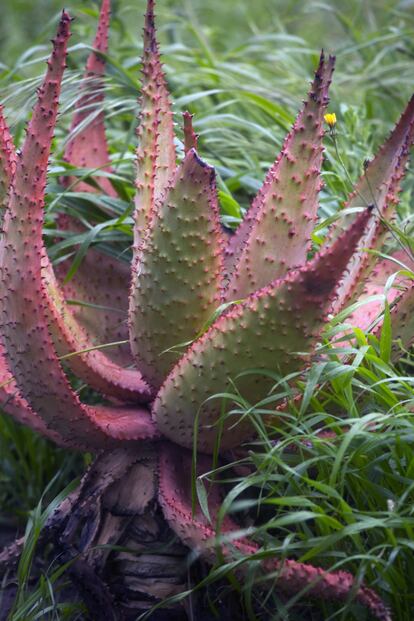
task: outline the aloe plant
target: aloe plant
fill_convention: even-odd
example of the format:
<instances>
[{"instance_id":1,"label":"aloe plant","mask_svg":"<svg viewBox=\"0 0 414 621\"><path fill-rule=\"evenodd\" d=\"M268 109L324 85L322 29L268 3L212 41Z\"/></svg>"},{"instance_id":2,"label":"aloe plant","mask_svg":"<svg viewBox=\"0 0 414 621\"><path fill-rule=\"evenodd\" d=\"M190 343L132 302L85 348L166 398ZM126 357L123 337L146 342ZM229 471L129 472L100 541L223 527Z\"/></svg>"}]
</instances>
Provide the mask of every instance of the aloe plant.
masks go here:
<instances>
[{"instance_id":1,"label":"aloe plant","mask_svg":"<svg viewBox=\"0 0 414 621\"><path fill-rule=\"evenodd\" d=\"M231 535L241 527L228 515L215 532L221 498L220 482L210 487L207 512L193 502L192 475L206 473L212 466L212 455L236 447L254 436L254 425L223 397L235 384L245 400L253 405L267 394L274 383L268 369L283 376L308 367L330 315L377 288L389 272L389 264L377 263L375 282L371 277L375 257L365 249L381 249L388 230L383 221L392 218L414 131L414 98L375 158L368 165L347 205L361 209L345 227L334 226L324 247L309 260L311 234L317 218L323 156L324 121L335 58L322 55L307 98L246 217L233 236L223 234L220 224L214 169L200 159L190 114L184 116L185 156L177 166L172 110L156 39L153 0L149 0L145 19L132 261L131 269L91 249L72 280L64 284L60 267L54 271L41 238L47 171L70 30L70 16L63 11L47 69L20 154L16 153L4 116L0 114L0 195L2 210L0 323L1 343L0 357L2 406L7 413L64 447L98 453L79 488L52 515L43 532L70 565L70 573L94 614L123 618L185 588L185 553L189 547L214 564L219 550L226 561L253 554L281 592L295 595L305 588L307 597L344 601L353 596L379 620L390 620L392 615L376 593L344 571L332 572L296 561L270 558L255 541ZM73 166L111 171L102 112L102 81L110 11L109 0L103 0L93 54L89 57L65 158ZM392 318L395 333L408 348L412 342L413 289L404 283L395 295ZM62 357L74 374L104 396L108 405L83 404L70 385L62 365ZM0 568L9 568L17 560L22 543L18 542L0 555ZM117 195L108 178L95 177L101 191ZM108 305L128 313L128 323L121 324L108 310ZM61 215L58 226L76 231L80 224ZM128 340L129 346L100 349L98 344ZM170 528L182 544L163 545ZM87 303L75 309L66 302L72 296ZM83 191L98 191L83 180L77 186ZM246 566L240 563L234 571L242 576ZM76 185L76 178L66 177L62 183ZM121 545L123 550L110 550L107 546ZM93 123L83 122L94 111Z\"/></svg>"}]
</instances>

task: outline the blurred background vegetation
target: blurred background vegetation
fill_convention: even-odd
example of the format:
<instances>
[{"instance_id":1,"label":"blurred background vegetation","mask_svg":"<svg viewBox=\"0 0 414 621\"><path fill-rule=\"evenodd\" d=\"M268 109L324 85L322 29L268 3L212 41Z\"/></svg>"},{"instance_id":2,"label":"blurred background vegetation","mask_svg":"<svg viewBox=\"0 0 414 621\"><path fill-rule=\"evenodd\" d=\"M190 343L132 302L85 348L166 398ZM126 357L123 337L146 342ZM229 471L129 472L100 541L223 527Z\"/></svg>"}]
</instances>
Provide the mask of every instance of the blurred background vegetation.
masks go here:
<instances>
[{"instance_id":1,"label":"blurred background vegetation","mask_svg":"<svg viewBox=\"0 0 414 621\"><path fill-rule=\"evenodd\" d=\"M159 35L170 89L174 98L177 124L181 122L181 110L189 108L195 115L195 127L201 138L204 156L217 166L225 193L232 194L246 207L250 196L258 187L267 167L273 160L302 100L322 48L337 55L337 68L331 93L331 107L338 117L338 131L344 144L344 160L352 178L359 174L363 160L370 157L397 118L414 89L414 2L410 0L354 0L323 2L291 0L159 0L157 6ZM0 100L5 106L9 122L18 141L30 110L59 12L63 3L75 18L61 109L61 127L67 127L77 94L77 87L84 60L92 42L98 7L94 0L64 2L60 0L3 0L0 28ZM125 154L133 143L139 82L139 66L144 0L113 0L113 15L108 66L106 113L119 127L113 138L127 137L127 142L117 147ZM335 208L331 200L344 200L349 187L341 169L335 178L335 159L327 151L332 171L324 177L332 194L321 199L328 212Z\"/></svg>"},{"instance_id":2,"label":"blurred background vegetation","mask_svg":"<svg viewBox=\"0 0 414 621\"><path fill-rule=\"evenodd\" d=\"M167 35L173 38L175 24L185 22L188 35L194 26L207 38L215 49L225 49L242 44L252 35L283 33L301 38L309 45L316 47L325 46L338 53L351 38L356 46L362 45L370 47L370 40L381 32L389 42L394 34L394 43L402 51L408 42L395 35L403 33L413 26L414 8L413 0L368 0L362 3L355 0L320 2L309 0L227 0L223 2L219 0L158 0L157 12L163 19ZM46 36L52 32L56 14L64 6L72 11L74 16L89 12L98 2L91 0L64 2L60 0L2 0L2 20L0 28L0 44L3 58L9 58L12 62L25 49L28 41L32 45L38 43L44 44ZM140 17L144 10L144 0L113 0L113 14L123 20L129 34L135 37L141 27Z\"/></svg>"},{"instance_id":3,"label":"blurred background vegetation","mask_svg":"<svg viewBox=\"0 0 414 621\"><path fill-rule=\"evenodd\" d=\"M256 78L254 67L258 63L257 73L265 65L269 77L268 88L280 86L279 78L293 81L301 75L308 75L310 65L305 59L306 54L315 54L322 48L339 56L335 90L344 102L359 103L367 93L375 92L373 107L379 106L388 98L399 103L413 90L414 78L411 61L414 57L414 2L410 0L369 0L365 2L354 0L323 2L292 0L180 0L159 0L158 5L160 39L166 57L174 49L182 52L175 55L175 62L185 62L183 51L189 47L198 49L199 63L207 68L216 61L224 59L231 63L241 60L253 69L253 75L240 75L240 80L248 82ZM95 13L99 3L93 0L62 2L62 0L3 0L0 28L0 57L3 69L11 67L30 51L30 59L35 58L52 35L58 12L65 6L75 18L72 45L88 42L95 23ZM139 48L144 0L113 0L112 51L130 45ZM286 76L288 68L297 74L302 64L302 71L297 75ZM288 50L291 59L282 58Z\"/></svg>"}]
</instances>

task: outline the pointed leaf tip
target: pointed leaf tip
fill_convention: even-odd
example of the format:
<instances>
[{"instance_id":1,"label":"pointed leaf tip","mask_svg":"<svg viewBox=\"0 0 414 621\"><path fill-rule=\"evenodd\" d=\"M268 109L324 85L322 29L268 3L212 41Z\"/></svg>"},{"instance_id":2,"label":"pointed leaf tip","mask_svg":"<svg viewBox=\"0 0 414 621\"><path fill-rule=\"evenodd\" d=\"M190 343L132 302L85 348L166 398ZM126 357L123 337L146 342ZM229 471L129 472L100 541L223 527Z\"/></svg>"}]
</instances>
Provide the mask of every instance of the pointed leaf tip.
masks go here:
<instances>
[{"instance_id":1,"label":"pointed leaf tip","mask_svg":"<svg viewBox=\"0 0 414 621\"><path fill-rule=\"evenodd\" d=\"M84 76L81 82L80 93L71 127L74 136L69 140L65 153L65 159L76 167L111 171L102 106L104 98L102 77L105 72L105 60L101 54L107 52L110 15L110 0L102 0L97 30L92 51L87 60ZM124 340L128 337L127 330L119 336L119 314L106 315L94 309L94 313L66 307L63 292L55 278L52 267L49 262L43 269L44 282L47 289L51 316L52 333L60 355L91 348L93 343L102 343ZM121 299L127 304L129 284L129 270L126 276L122 262L112 260L92 250L82 262L75 277L65 289L65 293L69 290L73 299L109 306L117 305L113 298ZM137 371L127 370L114 364L111 352L91 351L69 359L69 364L76 375L95 389L107 395L129 402L148 401L148 389ZM75 233L83 229L78 221L67 215L59 216L58 223L60 230L71 230ZM73 182L75 191L96 192L96 188L85 182L69 177L62 179L65 186ZM100 177L96 181L108 196L116 196L116 192L108 179ZM123 356L122 365L130 365L131 357L125 360L125 346L123 352L117 351ZM60 265L57 272L64 275L66 266ZM88 121L87 125L80 132L78 126ZM88 286L82 291L82 284L86 281ZM92 121L88 117L96 113ZM124 304L122 311L128 312Z\"/></svg>"},{"instance_id":2,"label":"pointed leaf tip","mask_svg":"<svg viewBox=\"0 0 414 621\"><path fill-rule=\"evenodd\" d=\"M328 101L328 93L334 67L334 58L330 57L326 62L323 52L307 99L283 145L281 152L267 174L265 180L244 220L230 240L226 253L227 269L232 273L227 292L227 300L239 299L264 286L276 278L281 278L291 269L299 267L306 262L312 231L316 221L319 204L318 197L322 185L320 174L323 160L324 114Z\"/></svg>"},{"instance_id":3,"label":"pointed leaf tip","mask_svg":"<svg viewBox=\"0 0 414 621\"><path fill-rule=\"evenodd\" d=\"M149 36L147 40L150 49L155 53L158 49L158 44L155 35L155 0L147 0L147 3L145 15L145 24L144 29ZM144 44L145 46L145 39Z\"/></svg>"},{"instance_id":4,"label":"pointed leaf tip","mask_svg":"<svg viewBox=\"0 0 414 621\"><path fill-rule=\"evenodd\" d=\"M105 62L100 55L106 53L108 49L109 26L111 11L111 0L102 0L95 37L92 45L93 49L88 58L86 65L86 70L95 74L104 72Z\"/></svg>"},{"instance_id":5,"label":"pointed leaf tip","mask_svg":"<svg viewBox=\"0 0 414 621\"><path fill-rule=\"evenodd\" d=\"M184 134L184 148L186 154L192 149L197 150L198 142L198 137L194 130L192 120L194 116L187 111L183 112L183 120L184 124L183 128Z\"/></svg>"},{"instance_id":6,"label":"pointed leaf tip","mask_svg":"<svg viewBox=\"0 0 414 621\"><path fill-rule=\"evenodd\" d=\"M141 107L137 132L138 140L138 147L136 152L137 166L135 208L134 218L135 222L134 231L134 263L154 204L162 195L171 179L176 167L176 154L174 141L175 137L170 99L158 49L153 14L154 4L150 1L147 6L147 11L144 30L144 47L142 61Z\"/></svg>"},{"instance_id":7,"label":"pointed leaf tip","mask_svg":"<svg viewBox=\"0 0 414 621\"><path fill-rule=\"evenodd\" d=\"M110 16L110 0L103 0L100 11L98 25L92 51L87 59L85 71L80 87L80 95L76 105L70 131L73 136L69 141L65 150L64 159L75 167L111 172L110 160L106 137L102 104L104 100L103 79L106 63L101 54L106 52L108 47L108 36ZM64 177L62 181L64 185L74 184L74 190L81 192L97 192L96 188L83 181L79 181L73 177ZM116 192L108 179L100 176L94 179L108 196L117 196ZM67 228L67 224L64 219L60 218L59 224L63 228ZM85 127L79 131L78 127L87 122Z\"/></svg>"},{"instance_id":8,"label":"pointed leaf tip","mask_svg":"<svg viewBox=\"0 0 414 621\"><path fill-rule=\"evenodd\" d=\"M64 9L63 8L60 20L58 29L57 34L58 38L60 36L70 36L70 34L69 30L70 24L73 20L73 19L68 12Z\"/></svg>"}]
</instances>

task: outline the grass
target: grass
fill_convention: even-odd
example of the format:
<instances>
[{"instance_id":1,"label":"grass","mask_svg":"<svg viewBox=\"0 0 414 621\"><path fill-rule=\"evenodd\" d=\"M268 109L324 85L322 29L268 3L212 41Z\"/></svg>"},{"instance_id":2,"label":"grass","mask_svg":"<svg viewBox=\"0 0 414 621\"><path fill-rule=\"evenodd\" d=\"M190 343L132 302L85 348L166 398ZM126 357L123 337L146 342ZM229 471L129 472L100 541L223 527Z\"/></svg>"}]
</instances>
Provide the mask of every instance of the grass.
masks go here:
<instances>
[{"instance_id":1,"label":"grass","mask_svg":"<svg viewBox=\"0 0 414 621\"><path fill-rule=\"evenodd\" d=\"M414 380L405 367L395 368L381 352L380 340L357 333L355 343L346 351L350 359L346 365L334 349L329 349L324 360L314 365L297 385L301 400L292 399L289 411L275 417L273 411L279 395L286 387L283 381L275 385L275 397L255 406L249 415L256 416L260 438L251 446L237 453L240 476L231 478L231 489L221 511L254 517L259 526L252 528L255 537L269 554L351 572L374 587L390 605L395 619L409 621L414 611L412 584L414 566L412 560L414 527L413 498L414 491L412 446L414 429ZM307 610L297 606L296 600L280 602L276 591L267 582L268 598L255 599L249 584L241 591L246 599L246 619L266 618L300 620ZM309 619L365 619L364 611L347 606L340 610L336 607L309 607ZM264 427L262 421L267 414L271 423Z\"/></svg>"},{"instance_id":2,"label":"grass","mask_svg":"<svg viewBox=\"0 0 414 621\"><path fill-rule=\"evenodd\" d=\"M237 225L289 129L316 64L321 45L339 56L329 109L337 113L339 152L350 178L355 180L398 116L414 88L414 17L408 6L394 1L326 3L292 1L275 4L270 0L228 2L188 0L182 3L159 1L159 29L168 81L174 98L177 124L181 124L180 112L188 108L194 115L202 154L218 171L223 223ZM293 403L276 425L261 426L259 439L242 458L249 476L227 473L232 489L222 510L259 519L254 535L269 553L348 570L373 585L391 605L398 621L410 621L414 616L413 585L413 415L407 409L414 399L411 357L396 367L388 362L385 345L358 332L357 343L350 346L347 365L333 350L325 351L327 358L298 379L297 388L304 396L302 408ZM117 3L108 63L105 108L119 199L105 200L61 189L59 178L66 165L61 160L87 46L92 39L96 5L74 3L75 22L69 66L62 96L62 112L50 174L45 234L51 258L56 262L71 257L73 272L91 243L125 261L130 259L134 140L140 46L138 39L143 2L137 8L125 0ZM0 422L0 522L17 531L29 518L26 564L21 566L19 594L10 621L21 619L81 619L83 610L56 603L55 590L60 570L52 566L32 593L26 589L34 540L52 499L85 468L85 458L64 452L3 416ZM0 97L19 143L48 50L42 43L50 37L60 2L47 3L32 5L5 2L6 20L18 36L1 38L6 61L0 68ZM364 619L364 612L349 605L343 610L288 602L266 583L267 595L259 599L251 586L259 580L252 562L251 579L239 587L246 619L340 619ZM326 139L325 188L321 195L321 220L335 216L351 187L331 140ZM77 216L88 226L87 234L57 239L56 214L62 210ZM412 234L413 174L407 174L398 215L399 230ZM48 20L33 17L33 5L48 7ZM207 586L223 575L223 567L215 568L204 582ZM257 405L253 412L259 421L272 404ZM322 428L336 434L328 439L318 438L314 430ZM219 590L222 599L236 588L234 581ZM25 36L16 22L25 22ZM212 608L218 591L211 590Z\"/></svg>"}]
</instances>

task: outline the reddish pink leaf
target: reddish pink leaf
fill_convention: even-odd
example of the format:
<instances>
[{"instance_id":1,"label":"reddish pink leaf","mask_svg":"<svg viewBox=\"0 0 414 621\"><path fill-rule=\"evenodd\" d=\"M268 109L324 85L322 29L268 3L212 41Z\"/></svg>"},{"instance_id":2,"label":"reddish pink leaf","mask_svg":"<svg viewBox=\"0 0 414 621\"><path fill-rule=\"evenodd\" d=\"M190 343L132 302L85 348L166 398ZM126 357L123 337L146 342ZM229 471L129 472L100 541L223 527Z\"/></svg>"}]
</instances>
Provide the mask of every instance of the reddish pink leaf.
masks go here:
<instances>
[{"instance_id":1,"label":"reddish pink leaf","mask_svg":"<svg viewBox=\"0 0 414 621\"><path fill-rule=\"evenodd\" d=\"M20 395L14 380L8 368L2 343L0 341L0 408L19 422L30 427L35 431L47 437L62 446L68 446L68 442L65 442L57 433L52 430L48 429L42 419L37 416L30 408L27 402ZM15 172L16 164L16 153L9 129L3 114L3 110L0 106L0 195L1 221L3 221L3 216L8 205L10 189Z\"/></svg>"},{"instance_id":2,"label":"reddish pink leaf","mask_svg":"<svg viewBox=\"0 0 414 621\"><path fill-rule=\"evenodd\" d=\"M3 346L0 342L0 409L12 417L20 423L29 427L35 431L51 440L60 446L70 447L71 443L65 440L57 433L53 430L48 428L42 419L33 412L27 402L20 395L14 379L8 369Z\"/></svg>"},{"instance_id":3,"label":"reddish pink leaf","mask_svg":"<svg viewBox=\"0 0 414 621\"><path fill-rule=\"evenodd\" d=\"M95 318L91 328L98 328L89 332L79 323L69 307L65 303L64 296L54 275L52 266L45 255L42 264L42 277L44 282L49 316L49 325L59 357L78 351L89 349L96 345L129 338L126 323L127 311L126 307L121 322L119 314L115 315L118 320L118 325L111 314L95 311ZM95 389L107 395L129 402L149 402L151 392L138 371L122 368L102 351L95 350L74 356L66 361L75 374ZM84 262L88 273L84 274L89 295L99 291L101 298L109 294L108 290L112 285L110 300L105 300L105 304L114 303L127 305L127 296L129 280L129 267L123 266L120 262L106 261L95 253ZM15 167L16 155L5 120L0 114L0 149L2 156L0 163L6 187L11 187ZM123 360L124 365L131 363L131 355ZM111 267L115 273L111 280L110 276ZM115 299L117 286L119 299ZM75 298L80 299L76 291ZM125 345L121 352L125 352ZM115 332L114 326L119 329Z\"/></svg>"},{"instance_id":4,"label":"reddish pink leaf","mask_svg":"<svg viewBox=\"0 0 414 621\"><path fill-rule=\"evenodd\" d=\"M154 0L148 0L144 29L144 48L142 62L141 108L139 125L137 133L139 143L137 151L136 203L134 235L134 253L138 252L140 241L146 229L149 219L149 215L152 210L156 200L160 198L172 176L176 166L176 155L174 141L173 119L168 91L162 68L156 35L154 16Z\"/></svg>"},{"instance_id":5,"label":"reddish pink leaf","mask_svg":"<svg viewBox=\"0 0 414 621\"><path fill-rule=\"evenodd\" d=\"M19 390L34 411L44 420L45 424L72 442L96 448L113 444L112 438L126 438L127 420L132 425L127 439L136 439L156 436L157 432L146 411L139 408L133 410L126 408L95 408L83 405L71 388L59 363L48 328L49 312L48 297L42 282L42 266L47 259L42 240L43 208L47 169L51 143L56 119L61 81L65 64L70 19L67 13L63 12L45 78L41 87L18 162L4 224L4 233L0 247L0 259L3 287L0 297L0 319L8 365Z\"/></svg>"},{"instance_id":6,"label":"reddish pink leaf","mask_svg":"<svg viewBox=\"0 0 414 621\"><path fill-rule=\"evenodd\" d=\"M395 362L401 355L401 346L407 351L413 346L414 342L414 284L411 279L407 285L405 290L396 301L395 305L391 310L391 326L392 336L394 343L391 356Z\"/></svg>"},{"instance_id":7,"label":"reddish pink leaf","mask_svg":"<svg viewBox=\"0 0 414 621\"><path fill-rule=\"evenodd\" d=\"M73 314L84 333L83 340L87 334L90 346L128 339L127 312L130 272L127 266L91 249L85 257L71 281L63 286L66 297L102 308L92 308L85 306L71 306ZM105 350L105 354L89 355L72 360L70 364L77 375L92 384L97 390L101 390L107 394L128 400L137 398L137 391L145 394L147 392L138 373L124 372L122 368L116 368L115 363L122 366L131 365L132 359L128 344ZM87 62L85 76L81 86L82 95L77 105L77 109L72 124L72 132L95 110L100 110L104 96L100 82L105 70L105 62L102 56L107 50L110 7L110 0L103 0L94 47L95 51L90 54ZM103 112L101 113L69 142L65 156L68 161L79 167L98 168L110 170L108 152L106 142ZM78 222L68 216L59 215L59 229L77 231L81 228ZM114 189L107 179L98 179L103 190L110 195L115 195ZM56 274L63 283L68 266L66 261L64 265L60 264ZM81 182L75 189L81 191L94 191L93 186ZM62 293L57 291L56 305L61 305ZM55 326L55 333L59 339L59 326ZM54 278L48 269L47 280ZM89 345L78 345L75 349L79 350ZM70 317L68 308L65 315Z\"/></svg>"},{"instance_id":8,"label":"reddish pink leaf","mask_svg":"<svg viewBox=\"0 0 414 621\"><path fill-rule=\"evenodd\" d=\"M130 265L126 262L112 258L90 247L79 268L69 282L63 283L70 265L70 261L58 264L54 269L62 290L67 301L74 302L70 307L73 316L86 333L90 342L97 345L107 343L129 340L129 334L127 322L128 314L128 299L130 286L131 272ZM105 350L105 355L111 363L115 363L123 368L131 366L133 361L130 349L129 342L126 344Z\"/></svg>"},{"instance_id":9,"label":"reddish pink leaf","mask_svg":"<svg viewBox=\"0 0 414 621\"><path fill-rule=\"evenodd\" d=\"M358 298L357 302L363 302L370 297L384 294L384 288L389 277L393 274L401 269L399 265L390 259L381 259L377 263L365 283L362 293ZM384 308L384 298L365 303L353 312L345 321L366 331L371 325L381 314ZM394 281L393 285L387 294L387 300L389 305L401 295L401 288L407 280L404 276L399 276ZM402 251L400 251L392 256L401 262L411 269L414 269L414 260L410 265L407 255Z\"/></svg>"},{"instance_id":10,"label":"reddish pink leaf","mask_svg":"<svg viewBox=\"0 0 414 621\"><path fill-rule=\"evenodd\" d=\"M162 386L154 402L153 412L159 428L167 437L183 446L192 447L194 440L195 426L197 426L197 448L204 452L213 452L218 432L218 423L223 401L212 396L235 391L230 380L236 381L243 396L252 406L265 397L276 381L265 372L276 372L282 376L301 370L309 359L328 319L342 274L345 270L359 240L371 218L371 210L367 209L340 238L300 269L292 272L283 280L277 280L250 296L243 302L222 315L189 349L176 365ZM223 450L234 447L253 434L253 426L246 416L242 421L239 414L224 418L220 445ZM226 412L233 406L231 398L224 404ZM243 373L242 381L236 380Z\"/></svg>"},{"instance_id":11,"label":"reddish pink leaf","mask_svg":"<svg viewBox=\"0 0 414 621\"><path fill-rule=\"evenodd\" d=\"M123 368L111 360L103 350L92 350L66 358L66 362L76 375L95 389L109 396L128 402L148 403L152 393L137 370ZM108 341L91 340L91 335L81 326L68 306L58 283L54 275L52 267L48 261L44 260L42 270L42 275L49 315L49 327L58 355L63 356L92 348ZM112 334L109 342L116 340L116 336ZM99 322L100 314L96 311L97 317L94 321Z\"/></svg>"},{"instance_id":12,"label":"reddish pink leaf","mask_svg":"<svg viewBox=\"0 0 414 621\"><path fill-rule=\"evenodd\" d=\"M369 164L364 175L360 179L346 206L353 207L364 205L375 205L375 212L381 215L381 219L392 220L395 215L395 207L399 201L398 197L401 181L405 173L405 168L414 137L414 96L413 96L390 136L384 143L377 155ZM361 241L352 261L346 276L343 280L334 309L336 313L351 302L356 300L367 280L369 280L371 271L376 261L375 256L367 253L365 249L372 249L381 250L388 231L387 227L378 216L371 224Z\"/></svg>"},{"instance_id":13,"label":"reddish pink leaf","mask_svg":"<svg viewBox=\"0 0 414 621\"><path fill-rule=\"evenodd\" d=\"M228 270L235 266L228 286L227 299L232 300L243 298L277 278L284 277L290 269L302 266L306 261L310 245L311 234L315 224L319 204L318 195L321 185L320 175L323 157L323 117L328 101L328 93L334 66L333 56L326 61L322 52L319 65L307 99L291 131L285 140L282 151L269 171L264 183L241 225L230 239L226 254Z\"/></svg>"},{"instance_id":14,"label":"reddish pink leaf","mask_svg":"<svg viewBox=\"0 0 414 621\"><path fill-rule=\"evenodd\" d=\"M4 211L7 207L9 198L9 193L11 181L14 175L16 163L16 158L14 146L10 132L3 114L3 109L0 105L0 224L3 221Z\"/></svg>"},{"instance_id":15,"label":"reddish pink leaf","mask_svg":"<svg viewBox=\"0 0 414 621\"><path fill-rule=\"evenodd\" d=\"M99 169L101 171L111 172L102 107L102 103L104 99L103 84L103 78L105 71L105 61L103 56L107 51L110 14L110 0L102 0L97 32L93 45L94 50L89 56L86 66L86 71L80 89L80 96L77 104L70 131L75 134L68 143L65 153L65 159L71 164L79 168ZM100 175L94 178L104 193L110 196L116 196L116 193L109 180ZM90 184L83 182L76 182L76 178L70 177L65 180L66 184L76 183L74 190L80 192L96 191ZM93 120L87 123L83 129L75 131L90 116L94 116Z\"/></svg>"},{"instance_id":16,"label":"reddish pink leaf","mask_svg":"<svg viewBox=\"0 0 414 621\"><path fill-rule=\"evenodd\" d=\"M236 523L227 515L219 525L218 517L221 501L219 486L211 484L207 487L210 522L196 503L196 512L192 512L191 483L192 470L191 453L166 442L161 449L159 467L159 500L165 516L171 527L181 540L191 549L195 549L212 564L216 563L218 545L226 562L231 562L242 556L247 557L261 552L259 545L246 538L228 537L240 530ZM375 618L381 621L391 621L390 612L375 592L363 585L358 588L352 575L344 571L331 572L306 564L291 560L282 560L271 558L268 553L261 562L264 574L273 574L278 588L289 594L296 595L304 589L306 594L322 600L345 601L354 596L357 601L369 609ZM198 454L197 459L197 477L211 470L212 458ZM247 563L240 563L235 572L242 577L248 572ZM226 539L226 535L229 542L220 542L220 538Z\"/></svg>"}]
</instances>

